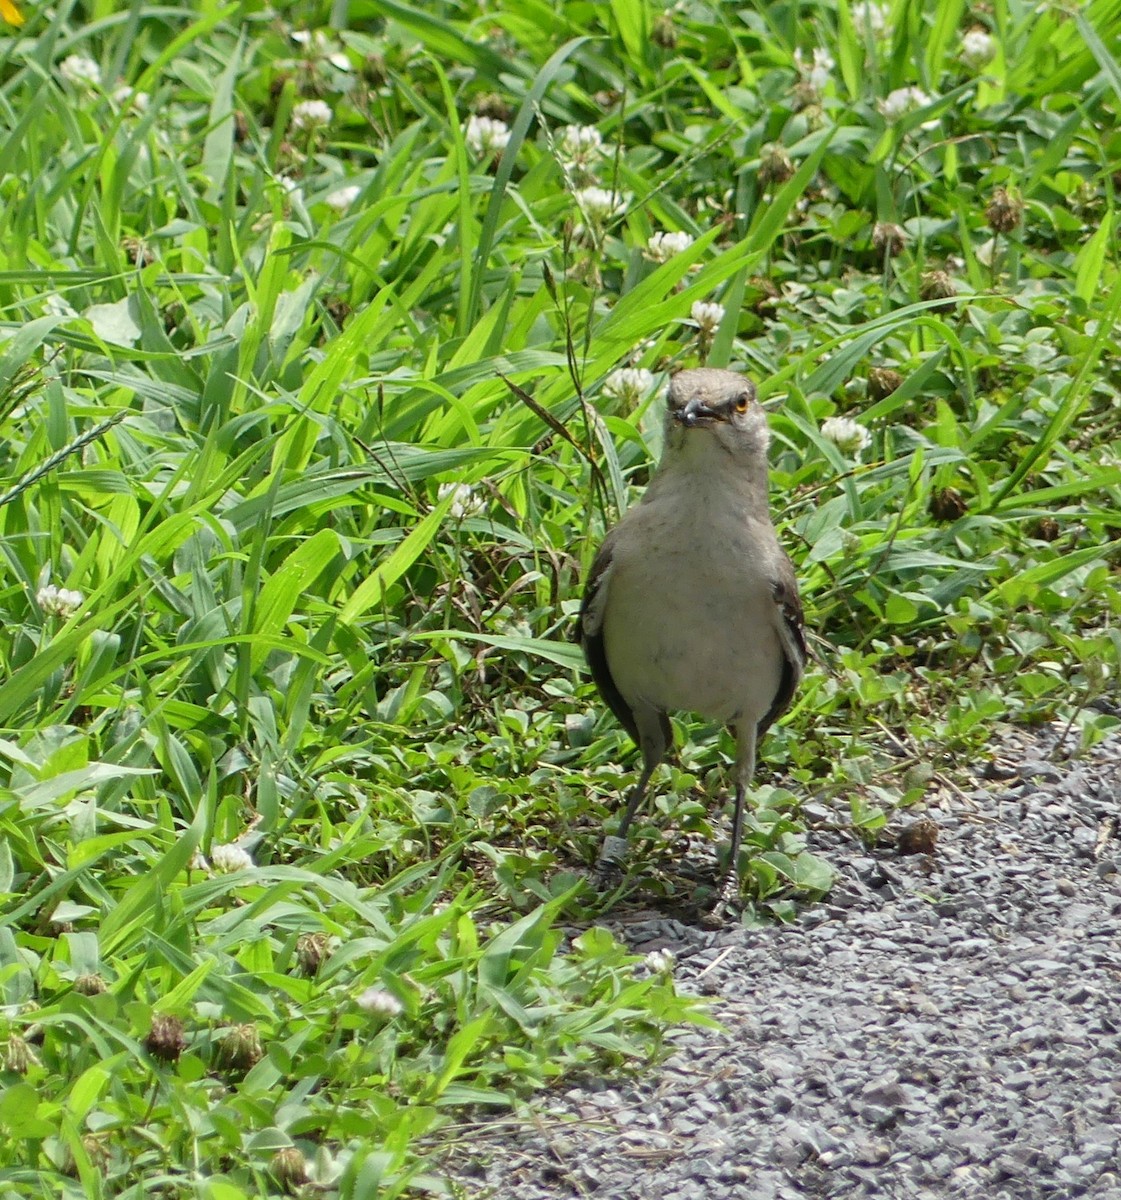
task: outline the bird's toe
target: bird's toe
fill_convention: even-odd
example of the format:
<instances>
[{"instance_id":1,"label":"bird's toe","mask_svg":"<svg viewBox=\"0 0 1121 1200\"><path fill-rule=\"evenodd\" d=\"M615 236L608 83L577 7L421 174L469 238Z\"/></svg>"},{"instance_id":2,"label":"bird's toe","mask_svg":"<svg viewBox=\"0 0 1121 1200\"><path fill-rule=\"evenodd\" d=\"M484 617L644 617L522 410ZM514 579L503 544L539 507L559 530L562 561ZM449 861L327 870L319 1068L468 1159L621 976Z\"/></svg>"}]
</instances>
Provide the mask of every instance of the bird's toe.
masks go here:
<instances>
[{"instance_id":1,"label":"bird's toe","mask_svg":"<svg viewBox=\"0 0 1121 1200\"><path fill-rule=\"evenodd\" d=\"M622 878L622 867L627 847L626 839L615 836L608 836L604 839L593 874L593 880L598 890L603 891L616 886Z\"/></svg>"},{"instance_id":2,"label":"bird's toe","mask_svg":"<svg viewBox=\"0 0 1121 1200\"><path fill-rule=\"evenodd\" d=\"M701 918L702 925L707 928L720 928L739 921L743 911L739 883L734 875L730 875L722 886L716 900Z\"/></svg>"}]
</instances>

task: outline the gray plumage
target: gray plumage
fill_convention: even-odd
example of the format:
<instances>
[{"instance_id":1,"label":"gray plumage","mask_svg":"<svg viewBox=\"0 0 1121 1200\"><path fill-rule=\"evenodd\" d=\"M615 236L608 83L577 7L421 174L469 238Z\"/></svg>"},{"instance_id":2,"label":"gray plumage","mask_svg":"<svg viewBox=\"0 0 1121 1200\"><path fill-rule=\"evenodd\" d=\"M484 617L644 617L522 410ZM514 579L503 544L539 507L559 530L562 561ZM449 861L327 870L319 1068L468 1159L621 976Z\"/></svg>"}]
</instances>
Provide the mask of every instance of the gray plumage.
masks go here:
<instances>
[{"instance_id":1,"label":"gray plumage","mask_svg":"<svg viewBox=\"0 0 1121 1200\"><path fill-rule=\"evenodd\" d=\"M745 794L754 771L757 740L790 703L807 658L801 606L792 565L779 544L769 515L767 465L769 430L751 381L734 372L705 368L679 372L668 386L664 454L644 496L607 536L594 561L580 611L578 635L600 694L642 751L642 769L628 801L616 836L605 838L598 869L601 880L615 869L625 853L627 832L653 774L673 742L667 712L686 711L730 725L737 739L736 796L729 876L721 893L723 904L739 894L738 862Z\"/></svg>"}]
</instances>

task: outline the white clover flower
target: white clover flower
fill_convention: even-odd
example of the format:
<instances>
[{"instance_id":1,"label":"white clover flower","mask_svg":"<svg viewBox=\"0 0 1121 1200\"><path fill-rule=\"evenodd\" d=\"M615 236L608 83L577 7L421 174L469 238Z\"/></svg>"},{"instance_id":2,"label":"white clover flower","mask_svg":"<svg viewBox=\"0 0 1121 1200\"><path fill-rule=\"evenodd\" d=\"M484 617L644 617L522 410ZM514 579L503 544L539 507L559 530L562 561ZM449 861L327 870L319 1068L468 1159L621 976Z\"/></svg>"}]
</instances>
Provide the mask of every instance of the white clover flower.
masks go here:
<instances>
[{"instance_id":1,"label":"white clover flower","mask_svg":"<svg viewBox=\"0 0 1121 1200\"><path fill-rule=\"evenodd\" d=\"M454 497L448 514L457 520L476 514L482 510L484 503L471 486L465 483L448 482L439 485L437 492L438 499L443 499L450 495Z\"/></svg>"},{"instance_id":2,"label":"white clover flower","mask_svg":"<svg viewBox=\"0 0 1121 1200\"><path fill-rule=\"evenodd\" d=\"M710 336L719 326L725 315L725 307L715 302L696 301L691 308L691 318L697 325L702 335Z\"/></svg>"},{"instance_id":3,"label":"white clover flower","mask_svg":"<svg viewBox=\"0 0 1121 1200\"><path fill-rule=\"evenodd\" d=\"M98 86L101 82L101 73L98 64L86 55L73 54L60 61L58 70L66 81L77 86Z\"/></svg>"},{"instance_id":4,"label":"white clover flower","mask_svg":"<svg viewBox=\"0 0 1121 1200\"><path fill-rule=\"evenodd\" d=\"M294 106L291 115L291 123L293 128L299 130L311 130L329 125L333 116L332 108L322 100L313 99L301 101Z\"/></svg>"},{"instance_id":5,"label":"white clover flower","mask_svg":"<svg viewBox=\"0 0 1121 1200\"><path fill-rule=\"evenodd\" d=\"M826 419L821 426L821 433L825 438L834 443L842 453L854 457L860 454L871 443L871 435L868 430L850 418L835 416Z\"/></svg>"},{"instance_id":6,"label":"white clover flower","mask_svg":"<svg viewBox=\"0 0 1121 1200\"><path fill-rule=\"evenodd\" d=\"M297 30L290 33L292 41L323 57L339 70L347 71L351 70L351 64L347 55L338 49L335 41L323 30L310 31L306 30Z\"/></svg>"},{"instance_id":7,"label":"white clover flower","mask_svg":"<svg viewBox=\"0 0 1121 1200\"><path fill-rule=\"evenodd\" d=\"M204 855L196 849L193 853L188 864L188 870L210 874L210 865Z\"/></svg>"},{"instance_id":8,"label":"white clover flower","mask_svg":"<svg viewBox=\"0 0 1121 1200\"><path fill-rule=\"evenodd\" d=\"M625 198L617 192L596 186L590 186L577 189L573 193L573 198L590 224L599 227L609 220L622 214L626 208Z\"/></svg>"},{"instance_id":9,"label":"white clover flower","mask_svg":"<svg viewBox=\"0 0 1121 1200\"><path fill-rule=\"evenodd\" d=\"M130 85L121 82L113 91L112 98L121 108L143 114L149 109L150 97L148 93L134 91Z\"/></svg>"},{"instance_id":10,"label":"white clover flower","mask_svg":"<svg viewBox=\"0 0 1121 1200\"><path fill-rule=\"evenodd\" d=\"M932 98L916 86L907 86L892 90L885 99L879 102L880 111L888 122L895 122L914 110L924 107L932 103Z\"/></svg>"},{"instance_id":11,"label":"white clover flower","mask_svg":"<svg viewBox=\"0 0 1121 1200\"><path fill-rule=\"evenodd\" d=\"M665 263L674 256L688 249L693 243L693 237L682 231L664 232L660 231L651 235L644 252L645 257L656 263Z\"/></svg>"},{"instance_id":12,"label":"white clover flower","mask_svg":"<svg viewBox=\"0 0 1121 1200\"><path fill-rule=\"evenodd\" d=\"M577 166L586 167L603 153L604 147L602 136L596 127L587 125L579 126L571 125L564 128L558 142L558 155L567 162Z\"/></svg>"},{"instance_id":13,"label":"white clover flower","mask_svg":"<svg viewBox=\"0 0 1121 1200\"><path fill-rule=\"evenodd\" d=\"M255 865L251 856L241 847L236 844L222 844L211 846L211 868L214 874L227 874L252 869Z\"/></svg>"},{"instance_id":14,"label":"white clover flower","mask_svg":"<svg viewBox=\"0 0 1121 1200\"><path fill-rule=\"evenodd\" d=\"M631 406L635 405L648 394L654 384L654 374L643 368L627 368L618 369L610 373L604 382L603 391L609 396L618 399Z\"/></svg>"},{"instance_id":15,"label":"white clover flower","mask_svg":"<svg viewBox=\"0 0 1121 1200\"><path fill-rule=\"evenodd\" d=\"M464 128L464 137L469 150L477 158L490 160L496 157L506 146L510 137L510 130L506 122L493 118L471 114Z\"/></svg>"},{"instance_id":16,"label":"white clover flower","mask_svg":"<svg viewBox=\"0 0 1121 1200\"><path fill-rule=\"evenodd\" d=\"M976 71L981 69L990 63L996 54L995 41L989 32L982 27L976 25L964 34L959 56L964 64L970 69Z\"/></svg>"},{"instance_id":17,"label":"white clover flower","mask_svg":"<svg viewBox=\"0 0 1121 1200\"><path fill-rule=\"evenodd\" d=\"M356 999L357 1005L369 1014L392 1018L401 1014L404 1008L401 1002L390 992L383 988L375 987L369 987L359 994Z\"/></svg>"},{"instance_id":18,"label":"white clover flower","mask_svg":"<svg viewBox=\"0 0 1121 1200\"><path fill-rule=\"evenodd\" d=\"M800 49L795 51L795 64L803 79L819 94L823 92L832 76L832 72L835 66L835 61L828 51L821 47L814 47L812 54L812 62L806 62Z\"/></svg>"},{"instance_id":19,"label":"white clover flower","mask_svg":"<svg viewBox=\"0 0 1121 1200\"><path fill-rule=\"evenodd\" d=\"M673 974L676 966L676 956L668 949L654 950L647 954L644 961L647 968L653 973L668 976Z\"/></svg>"},{"instance_id":20,"label":"white clover flower","mask_svg":"<svg viewBox=\"0 0 1121 1200\"><path fill-rule=\"evenodd\" d=\"M38 590L36 597L39 606L44 613L61 617L65 619L74 613L84 603L84 596L78 591L52 585L46 585Z\"/></svg>"},{"instance_id":21,"label":"white clover flower","mask_svg":"<svg viewBox=\"0 0 1121 1200\"><path fill-rule=\"evenodd\" d=\"M891 33L888 4L875 3L875 0L862 0L852 7L852 17L857 34L864 41L870 36L874 39L885 38Z\"/></svg>"},{"instance_id":22,"label":"white clover flower","mask_svg":"<svg viewBox=\"0 0 1121 1200\"><path fill-rule=\"evenodd\" d=\"M361 193L362 189L359 185L346 185L331 192L325 198L325 202L329 207L338 212L345 212Z\"/></svg>"}]
</instances>

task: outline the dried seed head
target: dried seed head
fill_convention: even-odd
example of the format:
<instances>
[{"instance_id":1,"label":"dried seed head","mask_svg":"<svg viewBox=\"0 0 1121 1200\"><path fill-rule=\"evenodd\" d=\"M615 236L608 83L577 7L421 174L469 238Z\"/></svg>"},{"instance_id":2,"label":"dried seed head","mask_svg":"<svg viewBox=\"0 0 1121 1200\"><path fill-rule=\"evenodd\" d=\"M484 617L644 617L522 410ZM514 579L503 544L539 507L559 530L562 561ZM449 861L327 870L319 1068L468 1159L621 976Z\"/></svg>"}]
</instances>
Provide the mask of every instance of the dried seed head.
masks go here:
<instances>
[{"instance_id":1,"label":"dried seed head","mask_svg":"<svg viewBox=\"0 0 1121 1200\"><path fill-rule=\"evenodd\" d=\"M813 84L807 80L803 79L794 84L791 93L793 110L797 112L809 112L814 114L814 125L821 114L820 101L820 94Z\"/></svg>"},{"instance_id":2,"label":"dried seed head","mask_svg":"<svg viewBox=\"0 0 1121 1200\"><path fill-rule=\"evenodd\" d=\"M122 249L137 267L145 267L154 261L154 256L146 242L142 238L131 235L127 235L121 238L120 243Z\"/></svg>"},{"instance_id":3,"label":"dried seed head","mask_svg":"<svg viewBox=\"0 0 1121 1200\"><path fill-rule=\"evenodd\" d=\"M877 222L873 229L872 238L873 249L878 253L891 257L896 256L902 252L906 245L907 235L904 229L897 224L889 222Z\"/></svg>"},{"instance_id":4,"label":"dried seed head","mask_svg":"<svg viewBox=\"0 0 1121 1200\"><path fill-rule=\"evenodd\" d=\"M752 276L749 280L749 285L757 293L755 299L749 302L756 313L761 315L774 309L781 295L779 288L771 280L764 276Z\"/></svg>"},{"instance_id":5,"label":"dried seed head","mask_svg":"<svg viewBox=\"0 0 1121 1200\"><path fill-rule=\"evenodd\" d=\"M186 1047L183 1026L180 1019L172 1015L158 1013L153 1016L151 1028L144 1042L145 1047L152 1056L160 1061L169 1063L177 1061Z\"/></svg>"},{"instance_id":6,"label":"dried seed head","mask_svg":"<svg viewBox=\"0 0 1121 1200\"><path fill-rule=\"evenodd\" d=\"M104 993L107 989L107 985L99 973L85 973L76 978L74 984L75 991L80 994L90 996Z\"/></svg>"},{"instance_id":7,"label":"dried seed head","mask_svg":"<svg viewBox=\"0 0 1121 1200\"><path fill-rule=\"evenodd\" d=\"M387 60L383 54L375 52L367 55L362 63L362 74L364 79L375 88L383 86L389 79Z\"/></svg>"},{"instance_id":8,"label":"dried seed head","mask_svg":"<svg viewBox=\"0 0 1121 1200\"><path fill-rule=\"evenodd\" d=\"M11 1035L7 1043L5 1057L5 1068L14 1074L25 1075L32 1066L39 1065L39 1060L31 1046L23 1037L16 1035Z\"/></svg>"},{"instance_id":9,"label":"dried seed head","mask_svg":"<svg viewBox=\"0 0 1121 1200\"><path fill-rule=\"evenodd\" d=\"M964 515L968 507L967 502L957 489L950 487L946 487L937 490L932 494L929 506L930 513L938 521L954 521Z\"/></svg>"},{"instance_id":10,"label":"dried seed head","mask_svg":"<svg viewBox=\"0 0 1121 1200\"><path fill-rule=\"evenodd\" d=\"M506 123L510 121L512 113L509 105L500 94L493 92L486 92L477 97L474 103L474 111L477 115Z\"/></svg>"},{"instance_id":11,"label":"dried seed head","mask_svg":"<svg viewBox=\"0 0 1121 1200\"><path fill-rule=\"evenodd\" d=\"M871 369L868 373L868 395L874 401L882 400L898 389L904 383L904 377L898 370L877 367Z\"/></svg>"},{"instance_id":12,"label":"dried seed head","mask_svg":"<svg viewBox=\"0 0 1121 1200\"><path fill-rule=\"evenodd\" d=\"M782 184L789 180L795 173L795 168L789 153L780 145L773 143L764 147L761 153L759 173L759 181L764 187L774 184Z\"/></svg>"},{"instance_id":13,"label":"dried seed head","mask_svg":"<svg viewBox=\"0 0 1121 1200\"><path fill-rule=\"evenodd\" d=\"M218 1046L218 1062L221 1067L234 1071L247 1071L262 1059L264 1053L258 1029L254 1023L247 1023L231 1028Z\"/></svg>"},{"instance_id":14,"label":"dried seed head","mask_svg":"<svg viewBox=\"0 0 1121 1200\"><path fill-rule=\"evenodd\" d=\"M103 1171L111 1159L112 1153L109 1133L101 1134L84 1134L81 1139L82 1146L94 1166Z\"/></svg>"},{"instance_id":15,"label":"dried seed head","mask_svg":"<svg viewBox=\"0 0 1121 1200\"><path fill-rule=\"evenodd\" d=\"M678 39L672 12L664 11L655 18L651 34L653 42L661 48L673 50L676 46Z\"/></svg>"},{"instance_id":16,"label":"dried seed head","mask_svg":"<svg viewBox=\"0 0 1121 1200\"><path fill-rule=\"evenodd\" d=\"M924 300L948 299L956 296L956 289L952 278L945 270L932 270L922 274L920 284L920 297Z\"/></svg>"},{"instance_id":17,"label":"dried seed head","mask_svg":"<svg viewBox=\"0 0 1121 1200\"><path fill-rule=\"evenodd\" d=\"M923 815L907 825L900 831L896 845L897 851L900 855L931 854L935 852L939 828L936 822L929 817Z\"/></svg>"},{"instance_id":18,"label":"dried seed head","mask_svg":"<svg viewBox=\"0 0 1121 1200\"><path fill-rule=\"evenodd\" d=\"M329 936L322 932L300 935L296 945L296 958L301 973L311 978L316 975L327 955Z\"/></svg>"},{"instance_id":19,"label":"dried seed head","mask_svg":"<svg viewBox=\"0 0 1121 1200\"><path fill-rule=\"evenodd\" d=\"M352 308L344 296L335 296L327 299L325 303L326 310L334 322L340 327L344 324L352 312Z\"/></svg>"},{"instance_id":20,"label":"dried seed head","mask_svg":"<svg viewBox=\"0 0 1121 1200\"><path fill-rule=\"evenodd\" d=\"M996 233L1007 233L1014 229L1022 222L1023 203L1017 196L1011 195L1004 187L998 187L994 191L986 209L986 221Z\"/></svg>"},{"instance_id":21,"label":"dried seed head","mask_svg":"<svg viewBox=\"0 0 1121 1200\"><path fill-rule=\"evenodd\" d=\"M303 1154L295 1147L290 1146L278 1150L271 1159L269 1166L270 1171L281 1187L290 1192L294 1191L308 1182L307 1164Z\"/></svg>"}]
</instances>

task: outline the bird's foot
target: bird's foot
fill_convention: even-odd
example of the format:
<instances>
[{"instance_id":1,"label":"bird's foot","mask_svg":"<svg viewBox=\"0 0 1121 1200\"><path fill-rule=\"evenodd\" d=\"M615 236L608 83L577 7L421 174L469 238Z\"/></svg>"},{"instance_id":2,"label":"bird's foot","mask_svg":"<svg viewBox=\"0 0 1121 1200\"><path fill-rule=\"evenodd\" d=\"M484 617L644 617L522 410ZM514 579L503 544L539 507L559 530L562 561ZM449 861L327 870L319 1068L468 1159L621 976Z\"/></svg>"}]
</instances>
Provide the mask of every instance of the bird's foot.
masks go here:
<instances>
[{"instance_id":1,"label":"bird's foot","mask_svg":"<svg viewBox=\"0 0 1121 1200\"><path fill-rule=\"evenodd\" d=\"M592 878L595 886L601 893L617 885L622 875L622 864L625 857L627 846L626 839L615 836L605 836Z\"/></svg>"},{"instance_id":2,"label":"bird's foot","mask_svg":"<svg viewBox=\"0 0 1121 1200\"><path fill-rule=\"evenodd\" d=\"M739 921L743 911L738 878L733 873L724 881L716 901L701 918L701 923L704 927L713 929L720 928Z\"/></svg>"}]
</instances>

